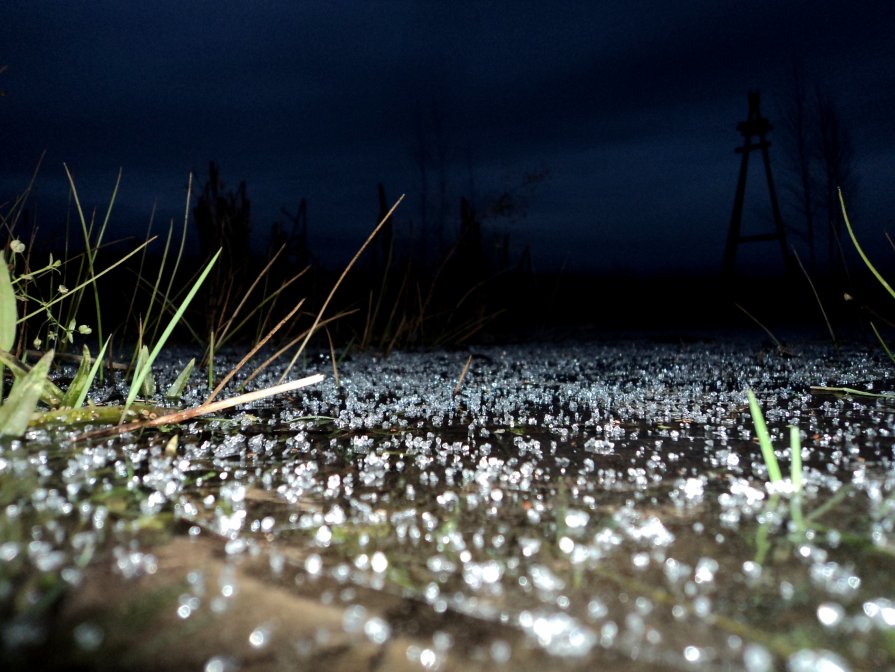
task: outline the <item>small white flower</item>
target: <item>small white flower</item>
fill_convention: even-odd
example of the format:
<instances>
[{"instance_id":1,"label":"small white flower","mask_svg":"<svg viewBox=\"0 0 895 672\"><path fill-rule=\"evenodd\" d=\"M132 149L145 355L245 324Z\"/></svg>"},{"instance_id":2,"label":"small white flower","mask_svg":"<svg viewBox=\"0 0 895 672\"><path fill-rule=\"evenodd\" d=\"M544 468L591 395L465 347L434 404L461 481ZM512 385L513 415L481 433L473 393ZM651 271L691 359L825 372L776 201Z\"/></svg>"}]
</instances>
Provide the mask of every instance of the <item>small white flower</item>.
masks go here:
<instances>
[{"instance_id":1,"label":"small white flower","mask_svg":"<svg viewBox=\"0 0 895 672\"><path fill-rule=\"evenodd\" d=\"M62 294L64 294L68 292L68 288L64 285L60 284L58 287L58 292Z\"/></svg>"},{"instance_id":2,"label":"small white flower","mask_svg":"<svg viewBox=\"0 0 895 672\"><path fill-rule=\"evenodd\" d=\"M83 325L78 326L78 332L83 335L88 335L92 333L92 328L87 325L81 324Z\"/></svg>"},{"instance_id":3,"label":"small white flower","mask_svg":"<svg viewBox=\"0 0 895 672\"><path fill-rule=\"evenodd\" d=\"M40 350L41 347L43 343L41 339L39 337L35 337L33 340L33 346L36 350Z\"/></svg>"},{"instance_id":4,"label":"small white flower","mask_svg":"<svg viewBox=\"0 0 895 672\"><path fill-rule=\"evenodd\" d=\"M21 240L16 239L16 240L11 241L10 246L11 251L15 254L20 254L24 252L26 248L25 244L20 241Z\"/></svg>"}]
</instances>

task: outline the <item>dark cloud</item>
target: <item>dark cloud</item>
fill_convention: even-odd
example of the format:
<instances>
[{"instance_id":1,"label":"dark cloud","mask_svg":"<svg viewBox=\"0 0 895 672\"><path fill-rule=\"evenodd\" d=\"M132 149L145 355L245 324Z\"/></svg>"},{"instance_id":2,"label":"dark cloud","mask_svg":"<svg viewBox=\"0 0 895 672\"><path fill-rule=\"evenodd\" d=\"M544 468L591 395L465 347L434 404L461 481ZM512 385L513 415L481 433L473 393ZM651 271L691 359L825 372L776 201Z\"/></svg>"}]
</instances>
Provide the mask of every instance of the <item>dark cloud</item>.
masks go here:
<instances>
[{"instance_id":1,"label":"dark cloud","mask_svg":"<svg viewBox=\"0 0 895 672\"><path fill-rule=\"evenodd\" d=\"M545 263L585 263L581 248L614 246L631 250L630 264L713 265L720 257L736 178L735 124L745 113L745 90L762 88L768 115L784 108L792 63L798 59L806 77L836 96L853 133L864 173L860 210L881 223L892 197L874 192L895 166L895 139L890 120L895 88L895 55L890 34L895 12L892 3L754 2L415 2L306 2L6 3L0 11L1 58L10 68L0 78L3 157L0 178L5 199L23 187L36 157L48 149L39 195L65 201L60 162L70 163L88 199L104 202L119 165L126 171L120 206L121 223L146 219L154 197L169 217L181 212L185 174L217 159L229 183L247 180L258 227L268 226L279 210L308 195L320 239L360 238L375 213L375 184L382 179L393 192L409 191L407 217L415 216L419 178L415 157L422 143L442 154L454 196L472 188L484 193L539 167L552 172L516 235L530 239ZM671 258L663 253L669 240L682 249Z\"/></svg>"}]
</instances>

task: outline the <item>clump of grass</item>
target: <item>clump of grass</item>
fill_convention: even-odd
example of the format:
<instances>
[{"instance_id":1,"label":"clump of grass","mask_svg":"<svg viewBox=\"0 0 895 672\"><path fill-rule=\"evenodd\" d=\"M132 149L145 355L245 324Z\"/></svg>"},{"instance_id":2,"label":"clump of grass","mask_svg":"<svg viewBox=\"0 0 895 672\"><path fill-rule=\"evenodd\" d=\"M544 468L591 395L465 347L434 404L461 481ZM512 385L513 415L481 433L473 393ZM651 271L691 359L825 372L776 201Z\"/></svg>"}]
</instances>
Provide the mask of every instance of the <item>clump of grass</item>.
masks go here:
<instances>
[{"instance_id":1,"label":"clump of grass","mask_svg":"<svg viewBox=\"0 0 895 672\"><path fill-rule=\"evenodd\" d=\"M188 306L196 294L220 255L220 249L206 266L169 322L152 351L144 357L139 359L124 407L123 415L126 414L135 399L151 370L152 365L159 355L166 342Z\"/></svg>"},{"instance_id":2,"label":"clump of grass","mask_svg":"<svg viewBox=\"0 0 895 672\"><path fill-rule=\"evenodd\" d=\"M117 425L88 435L115 434L143 428L174 424L229 408L318 383L325 378L319 374L288 382L283 382L313 334L344 314L340 313L325 319L323 315L337 289L351 268L403 199L399 199L367 239L344 270L309 328L254 371L252 378L277 357L301 340L299 347L277 385L219 401L213 400L237 373L279 329L289 322L302 306L303 299L261 339L224 378L202 404L188 409L164 409L138 404L137 397L154 397L155 389L152 367L221 254L220 249L202 269L182 298L175 298L173 274L163 294L160 289L173 231L169 229L161 268L154 282L150 283L142 278L142 262L138 281L150 286L150 314L155 303L173 314L151 349L142 343L144 332L142 318L133 359L135 363L126 399L121 406L81 408L97 374L109 343L107 338L94 361L85 345L78 370L67 392L61 390L48 378L54 354L50 351L30 370L12 354L17 336L17 326L42 313L52 316L49 309L66 298L79 305L82 292L91 286L96 300L96 317L98 326L102 320L96 280L148 246L156 237L150 238L103 271L96 272L95 258L111 212L111 202L98 234L93 238L93 221L88 225L80 205L71 174L66 168L88 252L84 253L87 269L86 279L80 275L77 286L52 299L30 298L40 307L19 319L17 302L26 282L36 276L32 271L15 277L0 252L0 367L10 367L15 379L13 389L0 407L0 434L22 435L30 424L45 422L76 423L86 421ZM208 366L212 366L214 346L225 340L243 325L234 323L259 283L255 280L219 332L212 332ZM194 359L187 364L165 396L174 399L183 392L195 363ZM253 314L276 299L283 289L303 274L298 273L280 287L266 294L249 313ZM52 260L37 275L56 272L60 264ZM152 419L126 422L142 415L134 412L135 405ZM16 240L11 246L14 255L23 251L23 247ZM37 412L40 400L50 405L50 410ZM173 268L179 265L183 248L183 240ZM161 314L155 317L155 330L159 327ZM74 326L73 322L67 333L70 341ZM338 376L332 347L334 374ZM273 265L272 259L260 276ZM118 189L116 182L112 202Z\"/></svg>"}]
</instances>

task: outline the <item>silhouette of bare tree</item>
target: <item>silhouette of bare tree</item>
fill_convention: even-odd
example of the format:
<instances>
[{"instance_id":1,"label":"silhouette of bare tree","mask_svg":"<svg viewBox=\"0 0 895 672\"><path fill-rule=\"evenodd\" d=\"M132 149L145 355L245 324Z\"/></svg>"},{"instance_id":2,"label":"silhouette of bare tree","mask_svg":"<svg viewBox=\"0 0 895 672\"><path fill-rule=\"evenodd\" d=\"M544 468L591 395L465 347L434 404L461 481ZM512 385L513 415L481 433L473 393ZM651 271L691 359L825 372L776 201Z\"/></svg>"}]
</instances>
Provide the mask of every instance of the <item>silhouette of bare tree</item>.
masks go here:
<instances>
[{"instance_id":1,"label":"silhouette of bare tree","mask_svg":"<svg viewBox=\"0 0 895 672\"><path fill-rule=\"evenodd\" d=\"M226 191L220 176L218 166L212 161L209 166L209 177L203 188L193 212L197 228L201 257L208 260L220 247L223 252L206 283L207 312L206 329L213 330L220 326L228 304L243 293L248 270L251 222L250 204L245 182L240 182L237 191Z\"/></svg>"},{"instance_id":2,"label":"silhouette of bare tree","mask_svg":"<svg viewBox=\"0 0 895 672\"><path fill-rule=\"evenodd\" d=\"M799 64L795 63L792 70L790 90L783 108L780 139L787 159L787 165L784 171L784 189L803 224L801 235L808 249L809 266L814 273L818 270L818 248L826 241L826 271L833 274L847 274L842 238L844 224L838 201L837 191L840 187L850 198L854 198L858 183L855 167L855 154L850 134L834 95L816 86L811 87L804 81Z\"/></svg>"}]
</instances>

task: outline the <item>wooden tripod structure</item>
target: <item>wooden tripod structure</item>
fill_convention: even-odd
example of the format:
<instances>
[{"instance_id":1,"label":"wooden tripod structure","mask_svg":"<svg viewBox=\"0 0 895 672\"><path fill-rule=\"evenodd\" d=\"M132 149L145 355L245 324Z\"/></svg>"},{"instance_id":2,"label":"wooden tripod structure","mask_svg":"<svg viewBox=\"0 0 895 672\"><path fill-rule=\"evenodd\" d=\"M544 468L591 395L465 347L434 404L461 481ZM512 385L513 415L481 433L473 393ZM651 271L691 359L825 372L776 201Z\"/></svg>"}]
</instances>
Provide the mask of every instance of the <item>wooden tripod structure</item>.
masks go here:
<instances>
[{"instance_id":1,"label":"wooden tripod structure","mask_svg":"<svg viewBox=\"0 0 895 672\"><path fill-rule=\"evenodd\" d=\"M723 274L728 277L732 277L735 270L736 252L740 243L770 241L778 241L780 246L786 271L791 269L791 260L784 227L771 171L768 149L770 145L766 135L773 128L768 119L762 116L760 110L760 92L753 90L748 93L748 118L737 124L737 130L743 135L744 141L743 146L735 148L735 152L742 155L732 216L723 261ZM775 230L768 233L753 235L742 235L741 228L747 172L750 152L760 149L765 170Z\"/></svg>"}]
</instances>

